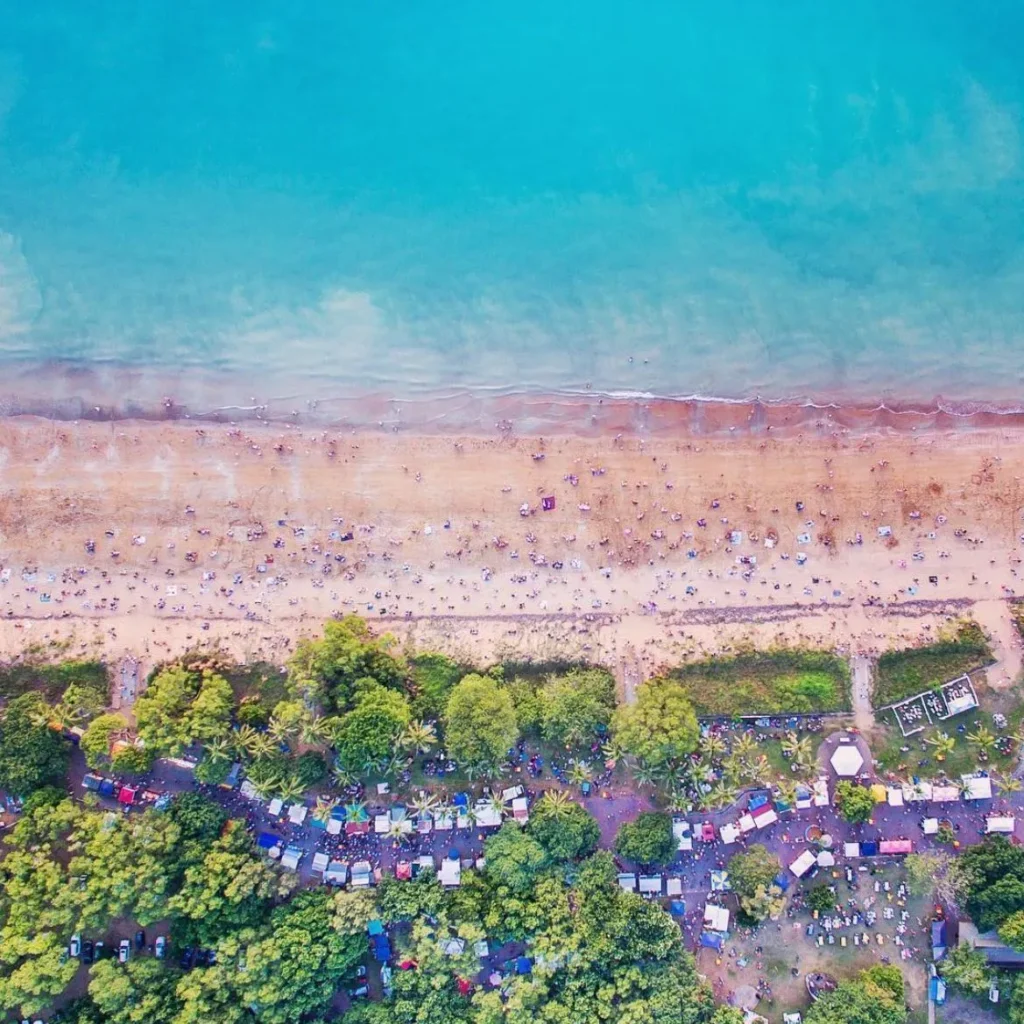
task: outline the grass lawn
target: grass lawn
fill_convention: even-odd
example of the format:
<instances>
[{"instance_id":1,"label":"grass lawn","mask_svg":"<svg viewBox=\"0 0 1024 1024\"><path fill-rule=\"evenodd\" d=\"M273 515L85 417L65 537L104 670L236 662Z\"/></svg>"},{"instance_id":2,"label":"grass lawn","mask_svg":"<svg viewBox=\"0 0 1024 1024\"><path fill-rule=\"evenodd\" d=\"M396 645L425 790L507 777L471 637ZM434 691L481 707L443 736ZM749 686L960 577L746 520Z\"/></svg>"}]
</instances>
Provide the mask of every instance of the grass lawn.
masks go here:
<instances>
[{"instance_id":1,"label":"grass lawn","mask_svg":"<svg viewBox=\"0 0 1024 1024\"><path fill-rule=\"evenodd\" d=\"M975 731L980 724L996 735L1001 735L993 721L993 713L1000 712L1006 716L1008 724L1003 734L1015 734L1024 720L1024 703L1007 691L992 691L977 673L971 677L982 706L906 738L902 736L891 711L878 712L878 724L870 736L873 755L883 770L901 772L900 765L907 765L906 772L925 778L954 777L981 769L997 773L1010 774L1017 760L1016 755L1004 756L997 750L991 751L986 762L979 762L977 749L967 740L966 734ZM930 736L937 730L946 732L956 740L956 748L941 762L936 762L932 746L922 743L923 737ZM928 760L926 765L918 767L919 760Z\"/></svg>"},{"instance_id":2,"label":"grass lawn","mask_svg":"<svg viewBox=\"0 0 1024 1024\"><path fill-rule=\"evenodd\" d=\"M232 687L236 700L240 701L246 697L257 697L265 707L271 709L280 701L287 698L286 674L277 667L269 663L260 662L250 665L240 665L227 668L224 674Z\"/></svg>"},{"instance_id":3,"label":"grass lawn","mask_svg":"<svg viewBox=\"0 0 1024 1024\"><path fill-rule=\"evenodd\" d=\"M984 633L976 623L969 621L959 624L953 632L930 645L886 653L879 658L876 668L873 701L874 707L883 707L925 691L937 689L943 684L965 673L988 664L992 659L992 653Z\"/></svg>"},{"instance_id":4,"label":"grass lawn","mask_svg":"<svg viewBox=\"0 0 1024 1024\"><path fill-rule=\"evenodd\" d=\"M70 683L75 682L106 692L110 689L106 666L100 661L67 661L55 664L29 658L0 666L0 698L10 699L30 691L39 691L48 701L55 702Z\"/></svg>"},{"instance_id":5,"label":"grass lawn","mask_svg":"<svg viewBox=\"0 0 1024 1024\"><path fill-rule=\"evenodd\" d=\"M712 659L681 666L669 672L669 677L678 681L684 686L699 716L726 716L832 712L850 710L850 678L848 665L844 660L826 652L778 649L769 651L745 653L734 657Z\"/></svg>"}]
</instances>

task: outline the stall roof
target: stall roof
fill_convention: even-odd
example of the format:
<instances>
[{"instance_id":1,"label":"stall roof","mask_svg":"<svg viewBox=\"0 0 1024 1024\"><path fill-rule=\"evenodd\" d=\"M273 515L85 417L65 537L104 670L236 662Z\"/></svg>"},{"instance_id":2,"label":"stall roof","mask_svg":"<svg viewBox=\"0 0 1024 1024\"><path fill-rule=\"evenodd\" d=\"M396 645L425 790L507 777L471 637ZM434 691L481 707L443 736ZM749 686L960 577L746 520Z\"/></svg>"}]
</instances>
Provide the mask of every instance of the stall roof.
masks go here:
<instances>
[{"instance_id":1,"label":"stall roof","mask_svg":"<svg viewBox=\"0 0 1024 1024\"><path fill-rule=\"evenodd\" d=\"M329 862L329 855L323 852L318 852L314 854L312 862L312 871L322 874L327 869Z\"/></svg>"},{"instance_id":2,"label":"stall roof","mask_svg":"<svg viewBox=\"0 0 1024 1024\"><path fill-rule=\"evenodd\" d=\"M461 861L457 859L444 858L441 862L438 874L438 879L443 887L458 887L461 883Z\"/></svg>"},{"instance_id":3,"label":"stall roof","mask_svg":"<svg viewBox=\"0 0 1024 1024\"><path fill-rule=\"evenodd\" d=\"M499 827L502 823L502 812L489 801L483 800L477 802L475 806L476 818L476 822L479 827Z\"/></svg>"},{"instance_id":4,"label":"stall roof","mask_svg":"<svg viewBox=\"0 0 1024 1024\"><path fill-rule=\"evenodd\" d=\"M902 788L898 787L888 787L887 792L887 802L889 806L898 807L902 807L904 803Z\"/></svg>"},{"instance_id":5,"label":"stall roof","mask_svg":"<svg viewBox=\"0 0 1024 1024\"><path fill-rule=\"evenodd\" d=\"M922 820L922 827L924 835L934 835L937 833L939 825L939 820L935 817L930 817Z\"/></svg>"},{"instance_id":6,"label":"stall roof","mask_svg":"<svg viewBox=\"0 0 1024 1024\"><path fill-rule=\"evenodd\" d=\"M775 811L769 807L762 812L758 812L755 816L755 821L759 829L763 828L775 823L779 820Z\"/></svg>"},{"instance_id":7,"label":"stall roof","mask_svg":"<svg viewBox=\"0 0 1024 1024\"><path fill-rule=\"evenodd\" d=\"M745 834L754 830L757 826L755 820L749 813L745 813L738 819L737 826L741 833Z\"/></svg>"},{"instance_id":8,"label":"stall roof","mask_svg":"<svg viewBox=\"0 0 1024 1024\"><path fill-rule=\"evenodd\" d=\"M860 857L860 844L856 842L844 842L844 856L849 857Z\"/></svg>"},{"instance_id":9,"label":"stall roof","mask_svg":"<svg viewBox=\"0 0 1024 1024\"><path fill-rule=\"evenodd\" d=\"M281 841L279 837L272 833L264 831L260 833L257 838L257 844L258 848L266 850L270 849L278 845Z\"/></svg>"},{"instance_id":10,"label":"stall roof","mask_svg":"<svg viewBox=\"0 0 1024 1024\"><path fill-rule=\"evenodd\" d=\"M789 869L796 877L801 878L816 864L816 855L809 850L805 850L790 864Z\"/></svg>"},{"instance_id":11,"label":"stall roof","mask_svg":"<svg viewBox=\"0 0 1024 1024\"><path fill-rule=\"evenodd\" d=\"M700 943L702 947L708 948L712 948L716 950L721 950L724 944L723 937L719 934L706 932L702 932L700 938Z\"/></svg>"},{"instance_id":12,"label":"stall roof","mask_svg":"<svg viewBox=\"0 0 1024 1024\"><path fill-rule=\"evenodd\" d=\"M639 878L639 890L641 894L652 895L661 895L663 887L663 879L661 875L648 876L642 875Z\"/></svg>"},{"instance_id":13,"label":"stall roof","mask_svg":"<svg viewBox=\"0 0 1024 1024\"><path fill-rule=\"evenodd\" d=\"M960 797L959 789L957 786L945 785L933 785L932 792L932 801L941 803L959 801Z\"/></svg>"},{"instance_id":14,"label":"stall roof","mask_svg":"<svg viewBox=\"0 0 1024 1024\"><path fill-rule=\"evenodd\" d=\"M281 858L281 865L285 868L291 870L297 870L300 861L303 855L302 849L293 845L289 845L284 851Z\"/></svg>"},{"instance_id":15,"label":"stall roof","mask_svg":"<svg viewBox=\"0 0 1024 1024\"><path fill-rule=\"evenodd\" d=\"M829 799L827 779L819 778L813 783L813 798L814 806L819 807L829 806Z\"/></svg>"},{"instance_id":16,"label":"stall roof","mask_svg":"<svg viewBox=\"0 0 1024 1024\"><path fill-rule=\"evenodd\" d=\"M865 761L854 743L841 741L831 757L830 762L837 775L844 777L851 777L857 775Z\"/></svg>"},{"instance_id":17,"label":"stall roof","mask_svg":"<svg viewBox=\"0 0 1024 1024\"><path fill-rule=\"evenodd\" d=\"M705 929L715 932L724 933L728 932L730 915L728 909L712 904L706 904L703 919Z\"/></svg>"},{"instance_id":18,"label":"stall roof","mask_svg":"<svg viewBox=\"0 0 1024 1024\"><path fill-rule=\"evenodd\" d=\"M1011 816L989 816L986 820L986 833L993 833L1013 834L1015 830L1015 818Z\"/></svg>"},{"instance_id":19,"label":"stall roof","mask_svg":"<svg viewBox=\"0 0 1024 1024\"><path fill-rule=\"evenodd\" d=\"M734 823L728 823L721 826L720 831L720 837L723 843L730 844L736 842L740 835L740 830Z\"/></svg>"},{"instance_id":20,"label":"stall roof","mask_svg":"<svg viewBox=\"0 0 1024 1024\"><path fill-rule=\"evenodd\" d=\"M897 839L893 840L882 840L879 845L879 852L883 855L908 854L913 852L913 844L911 840L907 839Z\"/></svg>"},{"instance_id":21,"label":"stall roof","mask_svg":"<svg viewBox=\"0 0 1024 1024\"><path fill-rule=\"evenodd\" d=\"M637 878L635 873L619 873L617 876L617 882L621 889L631 892L637 891Z\"/></svg>"},{"instance_id":22,"label":"stall roof","mask_svg":"<svg viewBox=\"0 0 1024 1024\"><path fill-rule=\"evenodd\" d=\"M326 822L326 831L328 835L338 835L341 833L343 826L343 822L339 819L332 817Z\"/></svg>"},{"instance_id":23,"label":"stall roof","mask_svg":"<svg viewBox=\"0 0 1024 1024\"><path fill-rule=\"evenodd\" d=\"M835 865L835 858L831 851L823 850L817 854L817 862L819 867L831 867Z\"/></svg>"},{"instance_id":24,"label":"stall roof","mask_svg":"<svg viewBox=\"0 0 1024 1024\"><path fill-rule=\"evenodd\" d=\"M990 778L986 776L975 776L963 775L962 779L966 786L967 791L964 799L976 800L992 798L992 783Z\"/></svg>"},{"instance_id":25,"label":"stall roof","mask_svg":"<svg viewBox=\"0 0 1024 1024\"><path fill-rule=\"evenodd\" d=\"M268 805L268 811L269 815L274 816L280 815L283 809L283 801L279 798L272 798Z\"/></svg>"},{"instance_id":26,"label":"stall roof","mask_svg":"<svg viewBox=\"0 0 1024 1024\"><path fill-rule=\"evenodd\" d=\"M288 810L288 817L290 822L295 825L301 825L305 820L309 809L303 804L297 803L293 803Z\"/></svg>"},{"instance_id":27,"label":"stall roof","mask_svg":"<svg viewBox=\"0 0 1024 1024\"><path fill-rule=\"evenodd\" d=\"M330 884L344 885L347 880L348 874L347 864L339 860L331 860L327 868L324 873L324 881Z\"/></svg>"}]
</instances>

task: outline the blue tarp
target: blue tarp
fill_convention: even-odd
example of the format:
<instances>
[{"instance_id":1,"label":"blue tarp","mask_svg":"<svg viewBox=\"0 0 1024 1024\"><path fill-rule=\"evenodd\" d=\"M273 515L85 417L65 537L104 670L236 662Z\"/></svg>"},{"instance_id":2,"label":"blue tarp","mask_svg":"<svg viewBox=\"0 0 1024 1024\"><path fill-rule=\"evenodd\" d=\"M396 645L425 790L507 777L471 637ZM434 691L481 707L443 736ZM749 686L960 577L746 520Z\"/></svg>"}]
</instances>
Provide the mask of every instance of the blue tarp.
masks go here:
<instances>
[{"instance_id":1,"label":"blue tarp","mask_svg":"<svg viewBox=\"0 0 1024 1024\"><path fill-rule=\"evenodd\" d=\"M529 957L521 956L516 959L515 967L517 975L526 975L531 973L532 967L532 961Z\"/></svg>"},{"instance_id":2,"label":"blue tarp","mask_svg":"<svg viewBox=\"0 0 1024 1024\"><path fill-rule=\"evenodd\" d=\"M773 880L772 884L779 887L783 892L787 891L791 884L791 881L787 874L780 872Z\"/></svg>"},{"instance_id":3,"label":"blue tarp","mask_svg":"<svg viewBox=\"0 0 1024 1024\"><path fill-rule=\"evenodd\" d=\"M391 950L388 938L386 934L381 934L373 936L373 944L374 956L376 960L383 963L391 958Z\"/></svg>"},{"instance_id":4,"label":"blue tarp","mask_svg":"<svg viewBox=\"0 0 1024 1024\"><path fill-rule=\"evenodd\" d=\"M281 841L279 837L272 833L268 832L261 832L257 838L257 846L261 849L270 849L278 845Z\"/></svg>"},{"instance_id":5,"label":"blue tarp","mask_svg":"<svg viewBox=\"0 0 1024 1024\"><path fill-rule=\"evenodd\" d=\"M672 900L670 903L670 913L677 916L683 916L686 912L685 903L680 900Z\"/></svg>"},{"instance_id":6,"label":"blue tarp","mask_svg":"<svg viewBox=\"0 0 1024 1024\"><path fill-rule=\"evenodd\" d=\"M768 796L764 794L756 794L751 796L748 803L748 810L753 811L767 804L768 802Z\"/></svg>"},{"instance_id":7,"label":"blue tarp","mask_svg":"<svg viewBox=\"0 0 1024 1024\"><path fill-rule=\"evenodd\" d=\"M113 781L108 779L103 779L99 785L99 790L100 795L110 797L114 796L115 790L115 786Z\"/></svg>"},{"instance_id":8,"label":"blue tarp","mask_svg":"<svg viewBox=\"0 0 1024 1024\"><path fill-rule=\"evenodd\" d=\"M332 809L330 817L334 820L340 821L344 821L346 817L346 812L343 806L339 805Z\"/></svg>"},{"instance_id":9,"label":"blue tarp","mask_svg":"<svg viewBox=\"0 0 1024 1024\"><path fill-rule=\"evenodd\" d=\"M873 841L871 842L862 842L860 845L860 850L861 856L866 857L876 856L878 853L878 843Z\"/></svg>"},{"instance_id":10,"label":"blue tarp","mask_svg":"<svg viewBox=\"0 0 1024 1024\"><path fill-rule=\"evenodd\" d=\"M381 920L377 919L371 919L367 926L367 932L372 937L384 934L384 929Z\"/></svg>"},{"instance_id":11,"label":"blue tarp","mask_svg":"<svg viewBox=\"0 0 1024 1024\"><path fill-rule=\"evenodd\" d=\"M931 926L931 942L933 949L946 947L946 930L944 921L934 921Z\"/></svg>"},{"instance_id":12,"label":"blue tarp","mask_svg":"<svg viewBox=\"0 0 1024 1024\"><path fill-rule=\"evenodd\" d=\"M453 799L453 803L456 807L467 808L468 806L468 796L465 792L456 793Z\"/></svg>"},{"instance_id":13,"label":"blue tarp","mask_svg":"<svg viewBox=\"0 0 1024 1024\"><path fill-rule=\"evenodd\" d=\"M723 937L716 933L702 932L700 939L700 946L707 948L712 948L716 950L721 950L724 943Z\"/></svg>"}]
</instances>

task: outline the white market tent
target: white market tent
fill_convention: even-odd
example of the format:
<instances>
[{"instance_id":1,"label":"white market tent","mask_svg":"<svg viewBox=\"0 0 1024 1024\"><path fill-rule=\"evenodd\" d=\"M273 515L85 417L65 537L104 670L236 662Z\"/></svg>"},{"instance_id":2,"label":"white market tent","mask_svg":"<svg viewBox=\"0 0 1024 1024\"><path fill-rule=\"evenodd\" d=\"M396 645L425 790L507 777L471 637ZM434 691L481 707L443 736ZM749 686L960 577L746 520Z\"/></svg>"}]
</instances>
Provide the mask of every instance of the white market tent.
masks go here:
<instances>
[{"instance_id":1,"label":"white market tent","mask_svg":"<svg viewBox=\"0 0 1024 1024\"><path fill-rule=\"evenodd\" d=\"M514 819L521 824L525 824L529 820L528 801L525 796L520 796L512 799L512 811Z\"/></svg>"},{"instance_id":2,"label":"white market tent","mask_svg":"<svg viewBox=\"0 0 1024 1024\"><path fill-rule=\"evenodd\" d=\"M762 828L775 823L779 820L776 813L773 809L769 809L763 813L758 814L755 818L755 822L758 828Z\"/></svg>"},{"instance_id":3,"label":"white market tent","mask_svg":"<svg viewBox=\"0 0 1024 1024\"><path fill-rule=\"evenodd\" d=\"M663 886L663 879L661 875L647 876L640 875L639 880L639 890L641 894L650 895L661 895Z\"/></svg>"},{"instance_id":4,"label":"white market tent","mask_svg":"<svg viewBox=\"0 0 1024 1024\"><path fill-rule=\"evenodd\" d=\"M480 827L499 827L502 823L502 813L489 801L483 800L477 802L475 806L476 820L476 824Z\"/></svg>"},{"instance_id":5,"label":"white market tent","mask_svg":"<svg viewBox=\"0 0 1024 1024\"><path fill-rule=\"evenodd\" d=\"M902 787L903 795L905 802L928 801L932 799L933 788L931 783L926 781L920 781L914 784L904 783Z\"/></svg>"},{"instance_id":6,"label":"white market tent","mask_svg":"<svg viewBox=\"0 0 1024 1024\"><path fill-rule=\"evenodd\" d=\"M728 909L712 904L706 904L704 914L704 927L708 930L718 932L727 932L729 924L729 913Z\"/></svg>"},{"instance_id":7,"label":"white market tent","mask_svg":"<svg viewBox=\"0 0 1024 1024\"><path fill-rule=\"evenodd\" d=\"M328 835L338 835L342 832L343 823L341 819L332 816L328 820L326 826L326 831Z\"/></svg>"},{"instance_id":8,"label":"white market tent","mask_svg":"<svg viewBox=\"0 0 1024 1024\"><path fill-rule=\"evenodd\" d=\"M860 856L860 846L858 842L844 842L843 855L847 857L855 858Z\"/></svg>"},{"instance_id":9,"label":"white market tent","mask_svg":"<svg viewBox=\"0 0 1024 1024\"><path fill-rule=\"evenodd\" d=\"M817 860L818 866L823 867L831 867L835 865L835 857L829 850L824 850L818 853Z\"/></svg>"},{"instance_id":10,"label":"white market tent","mask_svg":"<svg viewBox=\"0 0 1024 1024\"><path fill-rule=\"evenodd\" d=\"M805 850L790 864L789 869L796 877L801 878L817 863L816 855L809 850Z\"/></svg>"},{"instance_id":11,"label":"white market tent","mask_svg":"<svg viewBox=\"0 0 1024 1024\"><path fill-rule=\"evenodd\" d=\"M745 813L740 818L738 822L738 826L741 833L745 834L754 830L757 826L751 814Z\"/></svg>"},{"instance_id":12,"label":"white market tent","mask_svg":"<svg viewBox=\"0 0 1024 1024\"><path fill-rule=\"evenodd\" d=\"M323 876L324 882L329 884L344 885L348 876L348 868L345 862L338 860L331 860Z\"/></svg>"},{"instance_id":13,"label":"white market tent","mask_svg":"<svg viewBox=\"0 0 1024 1024\"><path fill-rule=\"evenodd\" d=\"M275 817L281 814L283 807L283 801L278 798L274 798L269 802L268 809L268 813L271 817Z\"/></svg>"},{"instance_id":14,"label":"white market tent","mask_svg":"<svg viewBox=\"0 0 1024 1024\"><path fill-rule=\"evenodd\" d=\"M1013 834L1015 829L1015 818L1010 816L991 816L986 819L986 832L990 834L992 833Z\"/></svg>"},{"instance_id":15,"label":"white market tent","mask_svg":"<svg viewBox=\"0 0 1024 1024\"><path fill-rule=\"evenodd\" d=\"M682 893L682 879L678 877L670 877L666 879L666 893L669 897L680 896Z\"/></svg>"},{"instance_id":16,"label":"white market tent","mask_svg":"<svg viewBox=\"0 0 1024 1024\"><path fill-rule=\"evenodd\" d=\"M313 856L312 869L314 872L322 874L327 869L329 862L329 858L327 854L323 852L318 852Z\"/></svg>"},{"instance_id":17,"label":"white market tent","mask_svg":"<svg viewBox=\"0 0 1024 1024\"><path fill-rule=\"evenodd\" d=\"M502 798L503 802L508 803L520 797L524 796L525 792L523 786L518 785L505 789L502 793Z\"/></svg>"},{"instance_id":18,"label":"white market tent","mask_svg":"<svg viewBox=\"0 0 1024 1024\"><path fill-rule=\"evenodd\" d=\"M390 828L390 816L386 813L374 815L374 832L377 834L386 834Z\"/></svg>"},{"instance_id":19,"label":"white market tent","mask_svg":"<svg viewBox=\"0 0 1024 1024\"><path fill-rule=\"evenodd\" d=\"M962 779L966 786L967 790L965 795L965 799L975 800L976 799L992 799L992 785L990 777L963 775Z\"/></svg>"},{"instance_id":20,"label":"white market tent","mask_svg":"<svg viewBox=\"0 0 1024 1024\"><path fill-rule=\"evenodd\" d=\"M887 802L889 806L898 807L904 806L904 801L902 788L898 787L888 787L887 792Z\"/></svg>"},{"instance_id":21,"label":"white market tent","mask_svg":"<svg viewBox=\"0 0 1024 1024\"><path fill-rule=\"evenodd\" d=\"M720 837L723 843L727 845L736 842L740 835L740 831L736 825L731 823L727 823L720 828Z\"/></svg>"},{"instance_id":22,"label":"white market tent","mask_svg":"<svg viewBox=\"0 0 1024 1024\"><path fill-rule=\"evenodd\" d=\"M691 827L689 822L684 820L674 820L672 826L673 830L673 834L677 842L677 846L678 850L687 852L692 851L693 845L692 837L690 833Z\"/></svg>"},{"instance_id":23,"label":"white market tent","mask_svg":"<svg viewBox=\"0 0 1024 1024\"><path fill-rule=\"evenodd\" d=\"M300 848L292 846L288 846L282 855L280 863L285 868L291 870L296 870L304 852Z\"/></svg>"},{"instance_id":24,"label":"white market tent","mask_svg":"<svg viewBox=\"0 0 1024 1024\"><path fill-rule=\"evenodd\" d=\"M939 785L934 785L932 792L932 801L940 803L953 802L959 801L960 797L959 789L957 786Z\"/></svg>"},{"instance_id":25,"label":"white market tent","mask_svg":"<svg viewBox=\"0 0 1024 1024\"><path fill-rule=\"evenodd\" d=\"M635 874L631 873L621 873L617 875L617 882L620 888L628 892L635 892L637 888L637 879Z\"/></svg>"},{"instance_id":26,"label":"white market tent","mask_svg":"<svg viewBox=\"0 0 1024 1024\"><path fill-rule=\"evenodd\" d=\"M829 806L828 786L827 780L823 778L818 778L813 785L813 798L814 806L819 807Z\"/></svg>"},{"instance_id":27,"label":"white market tent","mask_svg":"<svg viewBox=\"0 0 1024 1024\"><path fill-rule=\"evenodd\" d=\"M856 776L863 766L864 759L855 745L848 743L840 743L830 759L830 763L837 775L845 777Z\"/></svg>"},{"instance_id":28,"label":"white market tent","mask_svg":"<svg viewBox=\"0 0 1024 1024\"><path fill-rule=\"evenodd\" d=\"M457 859L445 858L441 863L438 873L438 879L443 887L458 887L461 883L461 861Z\"/></svg>"},{"instance_id":29,"label":"white market tent","mask_svg":"<svg viewBox=\"0 0 1024 1024\"><path fill-rule=\"evenodd\" d=\"M440 810L434 813L434 829L440 831L447 831L452 829L454 825L454 819L453 812L449 810Z\"/></svg>"},{"instance_id":30,"label":"white market tent","mask_svg":"<svg viewBox=\"0 0 1024 1024\"><path fill-rule=\"evenodd\" d=\"M934 817L922 819L922 827L924 835L933 835L937 834L939 823L938 818Z\"/></svg>"},{"instance_id":31,"label":"white market tent","mask_svg":"<svg viewBox=\"0 0 1024 1024\"><path fill-rule=\"evenodd\" d=\"M240 786L240 795L247 799L256 800L260 799L259 794L256 788L248 779L244 779Z\"/></svg>"},{"instance_id":32,"label":"white market tent","mask_svg":"<svg viewBox=\"0 0 1024 1024\"><path fill-rule=\"evenodd\" d=\"M304 804L294 803L288 808L288 817L290 822L295 825L300 825L304 822L308 812L308 808Z\"/></svg>"},{"instance_id":33,"label":"white market tent","mask_svg":"<svg viewBox=\"0 0 1024 1024\"><path fill-rule=\"evenodd\" d=\"M731 887L728 871L722 870L712 870L710 874L711 876L711 891L718 892L730 891Z\"/></svg>"}]
</instances>

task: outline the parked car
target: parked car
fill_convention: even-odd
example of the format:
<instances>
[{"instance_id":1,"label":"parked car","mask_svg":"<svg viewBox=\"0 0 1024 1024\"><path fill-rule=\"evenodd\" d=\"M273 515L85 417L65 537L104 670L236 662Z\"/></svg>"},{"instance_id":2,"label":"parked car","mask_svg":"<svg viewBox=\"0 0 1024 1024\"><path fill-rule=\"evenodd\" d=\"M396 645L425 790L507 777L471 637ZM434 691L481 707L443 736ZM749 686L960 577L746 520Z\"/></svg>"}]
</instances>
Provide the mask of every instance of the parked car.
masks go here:
<instances>
[{"instance_id":1,"label":"parked car","mask_svg":"<svg viewBox=\"0 0 1024 1024\"><path fill-rule=\"evenodd\" d=\"M349 994L350 998L355 999L366 998L368 995L368 987L365 983L349 990Z\"/></svg>"},{"instance_id":2,"label":"parked car","mask_svg":"<svg viewBox=\"0 0 1024 1024\"><path fill-rule=\"evenodd\" d=\"M121 964L125 963L129 960L131 947L131 942L127 939L122 939L119 944L118 951L118 959Z\"/></svg>"},{"instance_id":3,"label":"parked car","mask_svg":"<svg viewBox=\"0 0 1024 1024\"><path fill-rule=\"evenodd\" d=\"M94 959L94 946L93 942L86 939L82 945L82 962L85 964L92 964Z\"/></svg>"},{"instance_id":4,"label":"parked car","mask_svg":"<svg viewBox=\"0 0 1024 1024\"><path fill-rule=\"evenodd\" d=\"M134 942L136 950L140 951L144 949L146 944L146 938L144 930L139 929L135 934Z\"/></svg>"},{"instance_id":5,"label":"parked car","mask_svg":"<svg viewBox=\"0 0 1024 1024\"><path fill-rule=\"evenodd\" d=\"M359 964L356 970L356 976L358 980L365 980L367 976L367 967L363 964Z\"/></svg>"},{"instance_id":6,"label":"parked car","mask_svg":"<svg viewBox=\"0 0 1024 1024\"><path fill-rule=\"evenodd\" d=\"M103 941L98 939L95 944L95 958L97 961L101 959L105 956L109 955L109 950L107 950Z\"/></svg>"},{"instance_id":7,"label":"parked car","mask_svg":"<svg viewBox=\"0 0 1024 1024\"><path fill-rule=\"evenodd\" d=\"M81 955L82 947L80 936L76 934L71 937L69 945L69 955L73 958L77 958Z\"/></svg>"},{"instance_id":8,"label":"parked car","mask_svg":"<svg viewBox=\"0 0 1024 1024\"><path fill-rule=\"evenodd\" d=\"M195 950L191 947L187 947L181 952L180 962L183 969L187 970L193 967L195 956Z\"/></svg>"},{"instance_id":9,"label":"parked car","mask_svg":"<svg viewBox=\"0 0 1024 1024\"><path fill-rule=\"evenodd\" d=\"M166 952L166 936L158 936L156 940L155 939L154 951L156 958L163 959Z\"/></svg>"}]
</instances>

